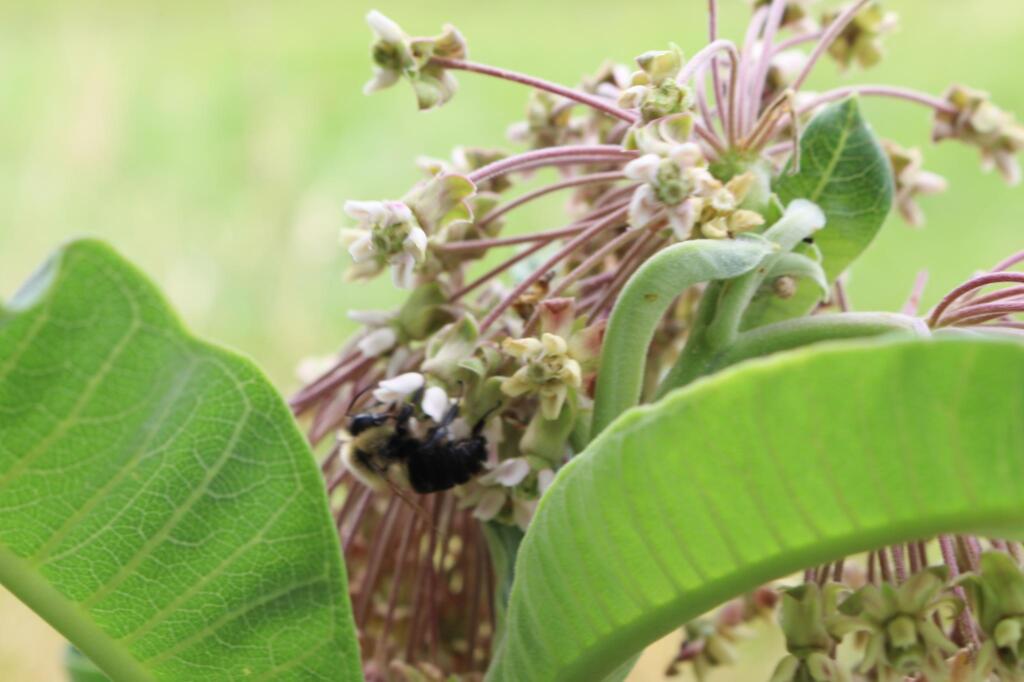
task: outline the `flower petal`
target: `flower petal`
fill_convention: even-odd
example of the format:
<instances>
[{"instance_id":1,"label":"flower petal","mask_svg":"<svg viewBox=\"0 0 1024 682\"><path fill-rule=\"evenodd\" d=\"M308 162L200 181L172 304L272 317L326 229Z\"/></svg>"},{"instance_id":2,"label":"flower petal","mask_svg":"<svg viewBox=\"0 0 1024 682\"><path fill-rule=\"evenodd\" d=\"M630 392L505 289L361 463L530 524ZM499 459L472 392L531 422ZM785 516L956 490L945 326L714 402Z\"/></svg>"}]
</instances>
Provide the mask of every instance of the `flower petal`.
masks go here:
<instances>
[{"instance_id":1,"label":"flower petal","mask_svg":"<svg viewBox=\"0 0 1024 682\"><path fill-rule=\"evenodd\" d=\"M373 327L379 327L387 324L394 319L395 315L392 311L372 310L350 310L347 314L350 319L361 324Z\"/></svg>"},{"instance_id":2,"label":"flower petal","mask_svg":"<svg viewBox=\"0 0 1024 682\"><path fill-rule=\"evenodd\" d=\"M513 487L521 483L530 474L530 466L528 461L523 456L502 461L493 471L489 473L490 478L496 483L506 487Z\"/></svg>"},{"instance_id":3,"label":"flower petal","mask_svg":"<svg viewBox=\"0 0 1024 682\"><path fill-rule=\"evenodd\" d=\"M555 477L555 472L551 469L543 469L538 474L538 489L541 495L543 495L552 483Z\"/></svg>"},{"instance_id":4,"label":"flower petal","mask_svg":"<svg viewBox=\"0 0 1024 682\"><path fill-rule=\"evenodd\" d=\"M537 500L529 500L515 499L513 502L513 517L517 526L525 532L534 515L538 502Z\"/></svg>"},{"instance_id":5,"label":"flower petal","mask_svg":"<svg viewBox=\"0 0 1024 682\"><path fill-rule=\"evenodd\" d=\"M648 225L656 216L661 207L655 195L654 189L651 185L645 184L636 189L632 195L628 211L629 228L634 229L640 229Z\"/></svg>"},{"instance_id":6,"label":"flower petal","mask_svg":"<svg viewBox=\"0 0 1024 682\"><path fill-rule=\"evenodd\" d=\"M542 333L541 341L545 354L549 355L562 355L566 353L568 349L568 345L565 339L561 336L550 333Z\"/></svg>"},{"instance_id":7,"label":"flower petal","mask_svg":"<svg viewBox=\"0 0 1024 682\"><path fill-rule=\"evenodd\" d=\"M657 183L657 177L658 169L662 161L661 157L655 154L646 154L627 163L623 169L623 173L626 178L636 181L652 184Z\"/></svg>"},{"instance_id":8,"label":"flower petal","mask_svg":"<svg viewBox=\"0 0 1024 682\"><path fill-rule=\"evenodd\" d=\"M540 327L542 331L564 337L569 337L575 317L575 303L573 298L558 298L543 300L539 305L539 311Z\"/></svg>"},{"instance_id":9,"label":"flower petal","mask_svg":"<svg viewBox=\"0 0 1024 682\"><path fill-rule=\"evenodd\" d=\"M499 389L506 395L513 398L529 393L532 389L533 385L527 377L527 368L524 367L517 371L514 375L503 380Z\"/></svg>"},{"instance_id":10,"label":"flower petal","mask_svg":"<svg viewBox=\"0 0 1024 682\"><path fill-rule=\"evenodd\" d=\"M423 412L437 423L441 423L451 407L451 402L446 392L442 388L435 386L430 386L425 393L421 405Z\"/></svg>"},{"instance_id":11,"label":"flower petal","mask_svg":"<svg viewBox=\"0 0 1024 682\"><path fill-rule=\"evenodd\" d=\"M494 519L502 509L506 500L506 494L502 489L496 488L492 488L483 493L472 515L482 521L488 521Z\"/></svg>"},{"instance_id":12,"label":"flower petal","mask_svg":"<svg viewBox=\"0 0 1024 682\"><path fill-rule=\"evenodd\" d=\"M417 262L415 258L408 254L401 254L392 259L392 279L393 283L397 288L404 289L410 289L414 288L416 284L415 269Z\"/></svg>"},{"instance_id":13,"label":"flower petal","mask_svg":"<svg viewBox=\"0 0 1024 682\"><path fill-rule=\"evenodd\" d=\"M389 379L382 380L373 394L376 399L381 402L396 402L414 393L424 386L424 378L422 374L412 372L399 375Z\"/></svg>"},{"instance_id":14,"label":"flower petal","mask_svg":"<svg viewBox=\"0 0 1024 682\"><path fill-rule=\"evenodd\" d=\"M366 22L373 31L381 40L392 43L398 43L402 42L406 39L406 35L397 23L387 17L377 10L371 10L366 17Z\"/></svg>"},{"instance_id":15,"label":"flower petal","mask_svg":"<svg viewBox=\"0 0 1024 682\"><path fill-rule=\"evenodd\" d=\"M407 252L412 256L418 260L422 260L426 253L428 238L423 229L417 226L413 226L410 230L408 237L404 240L403 245Z\"/></svg>"},{"instance_id":16,"label":"flower petal","mask_svg":"<svg viewBox=\"0 0 1024 682\"><path fill-rule=\"evenodd\" d=\"M386 89L398 81L401 77L399 72L394 70L388 69L376 68L371 79L364 84L362 91L364 95L370 95L376 92Z\"/></svg>"},{"instance_id":17,"label":"flower petal","mask_svg":"<svg viewBox=\"0 0 1024 682\"><path fill-rule=\"evenodd\" d=\"M367 232L358 237L352 242L348 248L350 256L354 262L359 263L370 261L374 258L376 251L372 240L372 236Z\"/></svg>"},{"instance_id":18,"label":"flower petal","mask_svg":"<svg viewBox=\"0 0 1024 682\"><path fill-rule=\"evenodd\" d=\"M397 332L391 327L381 327L372 331L359 341L358 347L364 356L369 357L376 357L392 349L397 344L398 338Z\"/></svg>"},{"instance_id":19,"label":"flower petal","mask_svg":"<svg viewBox=\"0 0 1024 682\"><path fill-rule=\"evenodd\" d=\"M557 419L561 412L567 396L568 388L565 384L559 384L545 388L540 391L540 397L541 413L544 419L551 421Z\"/></svg>"}]
</instances>

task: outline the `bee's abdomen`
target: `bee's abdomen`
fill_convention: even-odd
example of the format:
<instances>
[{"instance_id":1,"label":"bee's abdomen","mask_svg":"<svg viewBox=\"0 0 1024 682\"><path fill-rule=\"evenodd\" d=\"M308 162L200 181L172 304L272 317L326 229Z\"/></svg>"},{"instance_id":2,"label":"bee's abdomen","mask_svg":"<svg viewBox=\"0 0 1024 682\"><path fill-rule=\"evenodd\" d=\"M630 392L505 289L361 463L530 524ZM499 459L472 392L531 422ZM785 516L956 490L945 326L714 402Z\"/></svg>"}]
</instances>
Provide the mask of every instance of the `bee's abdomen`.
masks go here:
<instances>
[{"instance_id":1,"label":"bee's abdomen","mask_svg":"<svg viewBox=\"0 0 1024 682\"><path fill-rule=\"evenodd\" d=\"M420 448L408 460L409 483L419 493L439 492L467 482L474 476L482 471L486 455L486 446L483 438L469 438Z\"/></svg>"}]
</instances>

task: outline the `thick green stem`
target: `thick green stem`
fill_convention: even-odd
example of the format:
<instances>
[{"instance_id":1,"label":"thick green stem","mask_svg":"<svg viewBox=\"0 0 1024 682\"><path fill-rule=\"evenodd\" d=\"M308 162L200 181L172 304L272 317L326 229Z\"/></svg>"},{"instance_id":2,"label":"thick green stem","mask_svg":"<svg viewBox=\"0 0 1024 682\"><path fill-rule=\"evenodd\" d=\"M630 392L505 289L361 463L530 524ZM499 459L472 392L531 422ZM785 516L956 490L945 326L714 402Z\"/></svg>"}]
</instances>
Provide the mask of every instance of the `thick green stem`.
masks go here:
<instances>
[{"instance_id":1,"label":"thick green stem","mask_svg":"<svg viewBox=\"0 0 1024 682\"><path fill-rule=\"evenodd\" d=\"M824 226L826 217L817 206L807 201L795 200L787 209L781 218L764 233L765 238L779 246L779 252L769 256L756 268L726 283L721 293L714 320L709 325L707 331L707 341L715 349L725 348L732 343L738 333L744 313L768 274L802 240Z\"/></svg>"},{"instance_id":2,"label":"thick green stem","mask_svg":"<svg viewBox=\"0 0 1024 682\"><path fill-rule=\"evenodd\" d=\"M685 385L702 376L710 374L742 361L797 348L820 342L872 337L892 334L897 335L926 337L931 334L921 319L894 313L838 313L813 316L784 321L739 334L730 346L717 352L705 352L698 363L677 363L682 370L669 376L660 387L660 395Z\"/></svg>"},{"instance_id":3,"label":"thick green stem","mask_svg":"<svg viewBox=\"0 0 1024 682\"><path fill-rule=\"evenodd\" d=\"M598 375L591 436L595 436L623 412L637 404L641 397L648 351L658 325L675 299L689 287L702 282L734 278L758 266L775 248L770 242L758 236L742 236L733 240L692 240L669 246L647 260L626 284L612 312L603 344Z\"/></svg>"},{"instance_id":4,"label":"thick green stem","mask_svg":"<svg viewBox=\"0 0 1024 682\"><path fill-rule=\"evenodd\" d=\"M87 613L43 578L37 569L4 547L0 547L0 583L77 646L98 667L114 681L146 682L154 679L152 673L141 665L128 650L96 625Z\"/></svg>"},{"instance_id":5,"label":"thick green stem","mask_svg":"<svg viewBox=\"0 0 1024 682\"><path fill-rule=\"evenodd\" d=\"M492 641L492 651L496 651L504 635L506 611L514 577L514 569L519 547L525 534L519 527L496 522L489 522L482 525L495 575L495 591L493 598L495 632Z\"/></svg>"},{"instance_id":6,"label":"thick green stem","mask_svg":"<svg viewBox=\"0 0 1024 682\"><path fill-rule=\"evenodd\" d=\"M672 387L686 385L695 378L705 373L712 354L712 349L707 337L707 329L716 316L719 302L725 282L717 281L708 284L701 299L697 314L689 331L685 345L678 359L658 388L655 399L659 399Z\"/></svg>"},{"instance_id":7,"label":"thick green stem","mask_svg":"<svg viewBox=\"0 0 1024 682\"><path fill-rule=\"evenodd\" d=\"M822 227L825 221L824 215L818 207L809 201L795 200L763 236L778 247L778 251L767 256L759 265L740 276L708 288L702 300L697 319L690 331L684 350L659 387L656 395L657 399L674 388L688 384L696 378L708 373L714 357L733 343L737 336L745 311L767 275L803 239Z\"/></svg>"}]
</instances>

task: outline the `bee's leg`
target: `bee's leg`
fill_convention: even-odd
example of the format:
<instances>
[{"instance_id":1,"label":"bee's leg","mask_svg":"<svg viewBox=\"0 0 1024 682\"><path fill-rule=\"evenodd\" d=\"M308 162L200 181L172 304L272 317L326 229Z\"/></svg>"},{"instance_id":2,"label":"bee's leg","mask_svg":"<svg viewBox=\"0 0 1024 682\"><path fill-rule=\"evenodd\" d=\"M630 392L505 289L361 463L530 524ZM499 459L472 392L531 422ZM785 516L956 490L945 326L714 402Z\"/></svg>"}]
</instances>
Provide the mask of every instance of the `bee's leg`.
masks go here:
<instances>
[{"instance_id":1,"label":"bee's leg","mask_svg":"<svg viewBox=\"0 0 1024 682\"><path fill-rule=\"evenodd\" d=\"M439 425L442 428L446 428L459 416L460 407L458 403L454 403L445 415Z\"/></svg>"},{"instance_id":2,"label":"bee's leg","mask_svg":"<svg viewBox=\"0 0 1024 682\"><path fill-rule=\"evenodd\" d=\"M487 419L503 405L500 401L493 407L488 410L476 423L473 428L472 435L475 437L481 434L486 424Z\"/></svg>"},{"instance_id":3,"label":"bee's leg","mask_svg":"<svg viewBox=\"0 0 1024 682\"><path fill-rule=\"evenodd\" d=\"M356 436L370 428L380 426L386 422L390 417L385 414L364 413L353 416L349 421L347 429L352 436Z\"/></svg>"},{"instance_id":4,"label":"bee's leg","mask_svg":"<svg viewBox=\"0 0 1024 682\"><path fill-rule=\"evenodd\" d=\"M425 444L432 447L437 444L448 435L448 428L458 416L459 412L459 403L454 403L436 427L431 430L428 438Z\"/></svg>"}]
</instances>

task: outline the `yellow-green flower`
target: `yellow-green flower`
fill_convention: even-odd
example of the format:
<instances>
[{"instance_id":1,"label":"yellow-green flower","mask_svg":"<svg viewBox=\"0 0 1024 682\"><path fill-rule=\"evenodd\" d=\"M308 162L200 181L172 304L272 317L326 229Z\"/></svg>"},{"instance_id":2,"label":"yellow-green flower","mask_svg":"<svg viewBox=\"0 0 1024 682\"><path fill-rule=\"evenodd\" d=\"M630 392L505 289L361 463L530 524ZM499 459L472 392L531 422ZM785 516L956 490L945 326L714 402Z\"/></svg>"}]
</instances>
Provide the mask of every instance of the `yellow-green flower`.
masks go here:
<instances>
[{"instance_id":1,"label":"yellow-green flower","mask_svg":"<svg viewBox=\"0 0 1024 682\"><path fill-rule=\"evenodd\" d=\"M579 363L570 356L566 339L547 332L539 338L506 339L501 346L504 352L521 363L521 367L501 384L502 392L511 397L517 397L530 393L536 393L540 399L541 411L546 419L557 419L570 389L579 389L582 385L582 371Z\"/></svg>"},{"instance_id":2,"label":"yellow-green flower","mask_svg":"<svg viewBox=\"0 0 1024 682\"><path fill-rule=\"evenodd\" d=\"M962 602L949 592L944 570L929 569L912 576L899 586L886 583L879 585L869 584L854 593L839 606L840 615L829 626L837 637L852 632L864 632L870 635L863 659L857 669L862 673L873 671L881 682L902 682L905 677L923 673L930 679L941 679L948 670L944 659L956 653L959 647L949 640L934 620L935 613L946 606L954 616L962 609Z\"/></svg>"},{"instance_id":3,"label":"yellow-green flower","mask_svg":"<svg viewBox=\"0 0 1024 682\"><path fill-rule=\"evenodd\" d=\"M714 239L722 239L753 230L764 224L764 219L758 212L740 207L758 180L751 171L734 177L723 185L716 180L703 200L699 220L703 237Z\"/></svg>"},{"instance_id":4,"label":"yellow-green flower","mask_svg":"<svg viewBox=\"0 0 1024 682\"><path fill-rule=\"evenodd\" d=\"M547 420L558 419L570 391L575 395L583 388L589 390L599 354L604 327L601 323L584 328L575 328L575 304L573 299L544 300L539 309L541 335L537 338L506 339L502 345L502 351L520 365L513 375L502 381L502 392L511 397L533 394L540 398L541 416Z\"/></svg>"}]
</instances>

